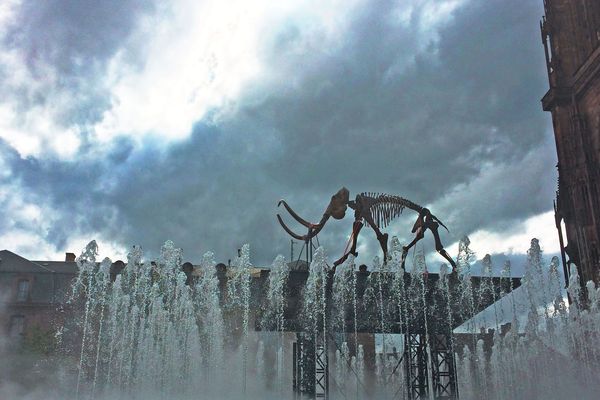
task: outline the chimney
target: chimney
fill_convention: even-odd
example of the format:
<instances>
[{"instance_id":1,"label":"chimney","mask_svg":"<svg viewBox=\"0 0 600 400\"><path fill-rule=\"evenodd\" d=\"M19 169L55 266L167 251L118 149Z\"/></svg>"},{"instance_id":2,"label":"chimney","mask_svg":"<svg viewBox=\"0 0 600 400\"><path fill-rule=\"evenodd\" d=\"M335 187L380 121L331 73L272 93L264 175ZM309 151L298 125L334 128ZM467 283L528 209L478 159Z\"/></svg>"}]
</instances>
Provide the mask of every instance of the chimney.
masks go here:
<instances>
[{"instance_id":1,"label":"chimney","mask_svg":"<svg viewBox=\"0 0 600 400\"><path fill-rule=\"evenodd\" d=\"M74 253L68 252L66 253L65 254L65 262L75 262L76 257Z\"/></svg>"}]
</instances>

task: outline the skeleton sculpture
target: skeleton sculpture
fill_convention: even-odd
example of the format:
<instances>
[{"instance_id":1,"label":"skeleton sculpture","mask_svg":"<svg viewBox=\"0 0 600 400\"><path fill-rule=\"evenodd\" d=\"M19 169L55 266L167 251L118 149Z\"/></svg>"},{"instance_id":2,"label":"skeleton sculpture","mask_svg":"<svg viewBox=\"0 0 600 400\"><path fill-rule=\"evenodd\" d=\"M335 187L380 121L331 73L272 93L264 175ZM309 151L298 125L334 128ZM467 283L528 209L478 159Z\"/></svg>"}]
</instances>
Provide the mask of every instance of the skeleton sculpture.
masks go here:
<instances>
[{"instance_id":1,"label":"skeleton sculpture","mask_svg":"<svg viewBox=\"0 0 600 400\"><path fill-rule=\"evenodd\" d=\"M441 255L455 268L456 264L444 249L439 236L438 229L440 224L447 230L444 224L427 209L399 196L375 193L362 193L357 195L354 201L349 201L349 191L343 187L332 198L319 223L311 223L298 216L284 200L279 201L278 206L283 205L293 218L308 229L308 233L304 235L297 234L287 227L278 213L277 217L284 230L295 239L307 242L318 234L330 217L342 220L348 207L354 210L354 218L353 229L351 238L352 242L350 249L346 249L342 257L335 262L334 267L345 261L350 254L357 256L356 248L358 235L364 224L363 220L374 230L383 252L384 262L387 261L387 248L388 234L380 232L380 228L384 228L406 208L416 211L419 215L411 231L416 234L412 242L403 247L402 262L403 267L407 253L416 243L424 237L425 230L429 229L433 234L437 252Z\"/></svg>"}]
</instances>

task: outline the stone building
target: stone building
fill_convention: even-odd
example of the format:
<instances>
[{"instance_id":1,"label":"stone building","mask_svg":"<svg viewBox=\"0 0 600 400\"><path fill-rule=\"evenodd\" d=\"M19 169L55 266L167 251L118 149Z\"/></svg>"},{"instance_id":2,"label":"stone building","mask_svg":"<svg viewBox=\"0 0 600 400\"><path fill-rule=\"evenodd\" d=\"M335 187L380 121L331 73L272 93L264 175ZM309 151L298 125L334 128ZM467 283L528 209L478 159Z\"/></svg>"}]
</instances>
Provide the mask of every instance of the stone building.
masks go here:
<instances>
[{"instance_id":1,"label":"stone building","mask_svg":"<svg viewBox=\"0 0 600 400\"><path fill-rule=\"evenodd\" d=\"M557 150L559 180L555 207L557 227L559 231L565 275L568 275L567 266L572 263L576 265L583 282L593 280L598 283L600 271L600 63L600 0L544 0L545 17L541 20L541 34L546 57L549 89L542 100L543 110L551 112Z\"/></svg>"},{"instance_id":2,"label":"stone building","mask_svg":"<svg viewBox=\"0 0 600 400\"><path fill-rule=\"evenodd\" d=\"M7 337L18 340L36 330L47 333L55 330L61 323L60 319L69 315L58 312L60 308L64 307L70 290L72 280L76 277L78 270L75 260L75 255L67 252L65 261L30 261L8 250L0 250L0 337Z\"/></svg>"}]
</instances>

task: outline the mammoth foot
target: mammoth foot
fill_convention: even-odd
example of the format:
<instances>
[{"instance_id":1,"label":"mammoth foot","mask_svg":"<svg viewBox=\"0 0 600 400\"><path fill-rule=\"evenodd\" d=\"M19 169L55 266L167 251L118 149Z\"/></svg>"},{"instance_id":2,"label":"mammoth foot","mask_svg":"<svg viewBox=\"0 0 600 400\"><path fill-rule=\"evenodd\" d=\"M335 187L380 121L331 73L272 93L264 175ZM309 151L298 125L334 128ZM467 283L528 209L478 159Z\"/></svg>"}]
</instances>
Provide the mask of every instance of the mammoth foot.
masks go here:
<instances>
[{"instance_id":1,"label":"mammoth foot","mask_svg":"<svg viewBox=\"0 0 600 400\"><path fill-rule=\"evenodd\" d=\"M336 267L344 262L348 257L351 253L354 257L357 257L358 256L358 252L354 251L356 252L349 252L344 255L339 259L333 263L333 266Z\"/></svg>"}]
</instances>

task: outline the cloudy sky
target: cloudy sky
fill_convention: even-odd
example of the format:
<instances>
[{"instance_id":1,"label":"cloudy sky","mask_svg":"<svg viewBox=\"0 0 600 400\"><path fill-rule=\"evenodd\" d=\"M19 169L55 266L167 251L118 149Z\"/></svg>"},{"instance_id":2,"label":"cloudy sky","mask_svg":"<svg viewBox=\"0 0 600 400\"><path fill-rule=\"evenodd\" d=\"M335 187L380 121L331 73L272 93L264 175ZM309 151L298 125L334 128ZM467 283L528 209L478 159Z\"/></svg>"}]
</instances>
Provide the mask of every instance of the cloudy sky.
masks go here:
<instances>
[{"instance_id":1,"label":"cloudy sky","mask_svg":"<svg viewBox=\"0 0 600 400\"><path fill-rule=\"evenodd\" d=\"M441 237L455 257L458 238L468 234L479 257L487 253L523 254L531 237L539 237L547 255L558 249L551 210L556 181L556 158L550 116L541 110L540 99L548 88L538 23L543 13L542 0L284 1L212 1L141 2L130 0L26 1L11 0L0 2L0 246L33 259L60 259L67 250L79 253L89 240L97 239L102 254L123 259L130 246L139 243L151 258L168 238L184 249L185 258L195 262L208 249L220 260L232 258L243 243L250 243L254 264L269 264L279 252L289 256L289 239L276 222L277 200L284 197L305 219L318 221L332 194L345 185L351 192L376 191L400 195L429 208L451 229ZM331 221L319 237L331 259L341 256L353 221L349 213L343 221ZM360 238L360 262L367 262L379 250L373 231L364 229ZM406 244L415 215L408 210L388 231ZM434 249L430 238L419 247L428 253ZM288 225L301 231L287 215Z\"/></svg>"}]
</instances>

